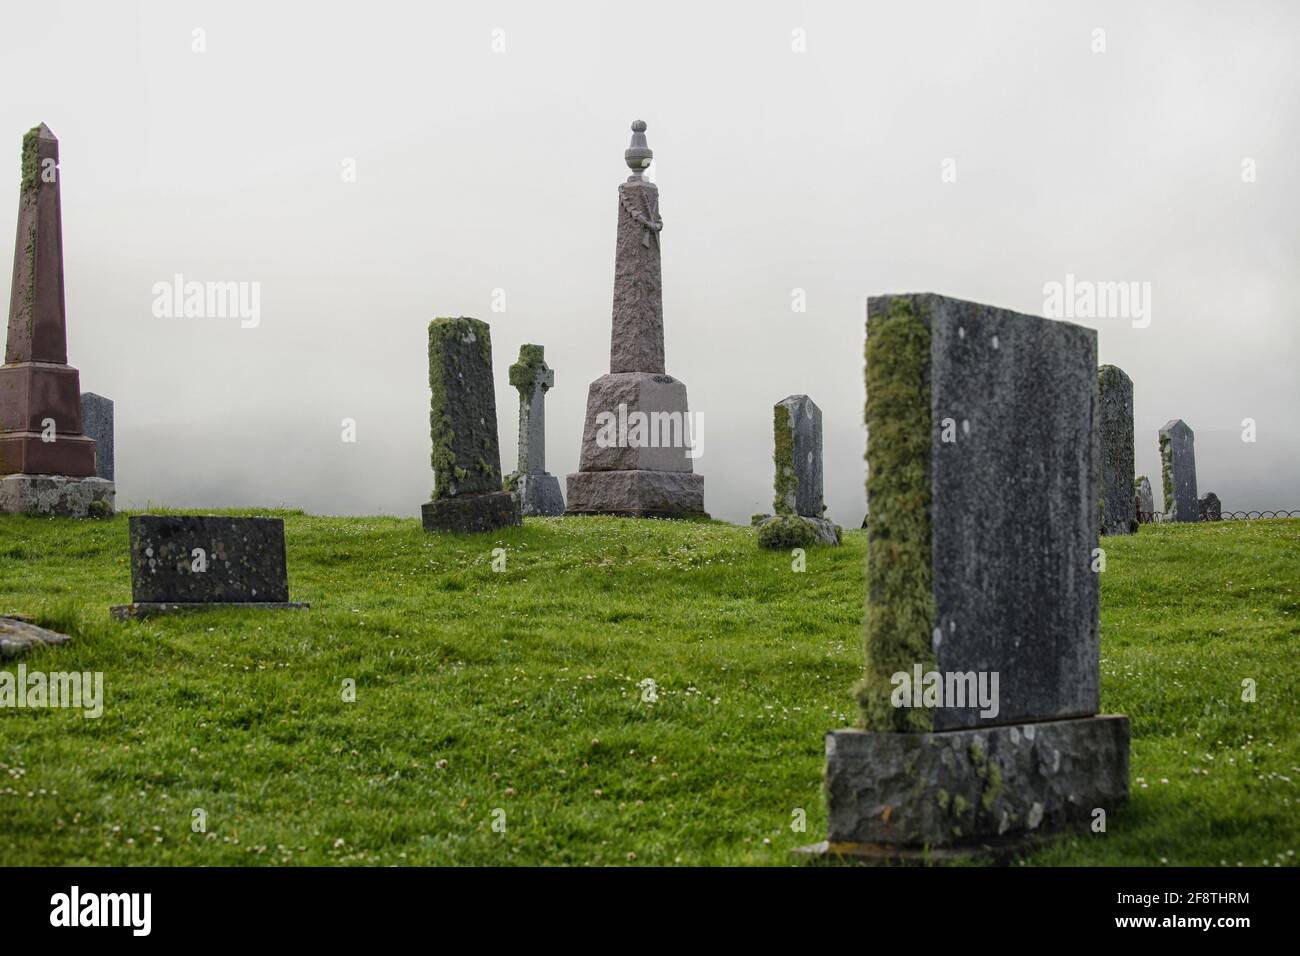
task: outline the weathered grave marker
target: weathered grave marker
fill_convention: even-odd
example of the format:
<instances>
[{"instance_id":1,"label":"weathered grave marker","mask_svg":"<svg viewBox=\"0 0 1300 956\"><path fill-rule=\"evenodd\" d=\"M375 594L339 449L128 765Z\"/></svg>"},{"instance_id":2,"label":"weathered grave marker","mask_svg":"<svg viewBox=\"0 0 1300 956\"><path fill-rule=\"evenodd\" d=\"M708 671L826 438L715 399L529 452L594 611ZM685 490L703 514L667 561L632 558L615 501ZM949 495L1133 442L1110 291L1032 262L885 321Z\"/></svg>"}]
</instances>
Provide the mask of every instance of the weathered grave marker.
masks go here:
<instances>
[{"instance_id":1,"label":"weathered grave marker","mask_svg":"<svg viewBox=\"0 0 1300 956\"><path fill-rule=\"evenodd\" d=\"M309 605L289 601L283 519L271 518L182 515L132 515L129 520L132 604L112 607L111 614L120 619L177 611L224 606L253 608L300 609Z\"/></svg>"},{"instance_id":2,"label":"weathered grave marker","mask_svg":"<svg viewBox=\"0 0 1300 956\"><path fill-rule=\"evenodd\" d=\"M434 319L428 326L429 377L431 392L430 416L434 483L433 499L422 506L422 520L425 531L480 532L522 524L519 503L513 495L503 490L498 443L490 332L487 323L468 317Z\"/></svg>"},{"instance_id":3,"label":"weathered grave marker","mask_svg":"<svg viewBox=\"0 0 1300 956\"><path fill-rule=\"evenodd\" d=\"M1128 375L1113 365L1103 365L1098 372L1099 394L1101 477L1100 503L1101 513L1101 533L1105 535L1129 534L1136 530L1137 521L1134 513L1132 487L1134 472L1133 384Z\"/></svg>"},{"instance_id":4,"label":"weathered grave marker","mask_svg":"<svg viewBox=\"0 0 1300 956\"><path fill-rule=\"evenodd\" d=\"M1099 534L1096 333L1079 326L929 294L871 297L867 325L868 526L866 674L858 693L866 730L834 730L827 737L828 840L813 851L894 859L1006 843L1091 823L1094 807L1108 809L1127 796L1129 723L1125 717L1099 716L1099 587L1094 563ZM1026 499L1043 502L1030 521L1021 508Z\"/></svg>"},{"instance_id":5,"label":"weathered grave marker","mask_svg":"<svg viewBox=\"0 0 1300 956\"><path fill-rule=\"evenodd\" d=\"M68 365L61 224L59 143L45 124L28 131L23 140L17 237L4 366L0 366L0 514L29 513L82 517L111 515L115 489L111 481L96 477L95 443L83 433L78 370Z\"/></svg>"},{"instance_id":6,"label":"weathered grave marker","mask_svg":"<svg viewBox=\"0 0 1300 956\"><path fill-rule=\"evenodd\" d=\"M758 541L761 546L783 549L800 538L791 525L806 524L812 533L802 536L808 540L834 545L840 544L840 532L835 524L824 517L822 447L822 414L818 406L807 395L793 395L777 403L773 411L774 445L774 516L764 516L758 523Z\"/></svg>"},{"instance_id":7,"label":"weathered grave marker","mask_svg":"<svg viewBox=\"0 0 1300 956\"><path fill-rule=\"evenodd\" d=\"M97 394L88 392L81 395L82 423L83 433L95 442L95 468L97 477L114 482L114 401Z\"/></svg>"},{"instance_id":8,"label":"weathered grave marker","mask_svg":"<svg viewBox=\"0 0 1300 956\"><path fill-rule=\"evenodd\" d=\"M506 487L519 500L522 516L556 516L564 514L564 501L557 477L545 472L545 394L554 384L554 371L544 362L544 346L525 344L520 347L519 360L509 368L510 382L520 393L517 470L506 478Z\"/></svg>"},{"instance_id":9,"label":"weathered grave marker","mask_svg":"<svg viewBox=\"0 0 1300 956\"><path fill-rule=\"evenodd\" d=\"M646 142L644 122L636 121L625 161L634 173L620 186L612 326L610 373L591 382L578 472L567 477L567 512L577 514L604 513L640 517L679 517L704 515L703 477L693 473L691 443L698 438L688 410L686 386L665 372L660 249L661 218L659 214L657 186L641 177L653 155Z\"/></svg>"},{"instance_id":10,"label":"weathered grave marker","mask_svg":"<svg viewBox=\"0 0 1300 956\"><path fill-rule=\"evenodd\" d=\"M1165 520L1177 522L1195 522L1198 517L1198 502L1193 430L1180 419L1168 421L1159 431L1159 445L1161 454Z\"/></svg>"}]
</instances>

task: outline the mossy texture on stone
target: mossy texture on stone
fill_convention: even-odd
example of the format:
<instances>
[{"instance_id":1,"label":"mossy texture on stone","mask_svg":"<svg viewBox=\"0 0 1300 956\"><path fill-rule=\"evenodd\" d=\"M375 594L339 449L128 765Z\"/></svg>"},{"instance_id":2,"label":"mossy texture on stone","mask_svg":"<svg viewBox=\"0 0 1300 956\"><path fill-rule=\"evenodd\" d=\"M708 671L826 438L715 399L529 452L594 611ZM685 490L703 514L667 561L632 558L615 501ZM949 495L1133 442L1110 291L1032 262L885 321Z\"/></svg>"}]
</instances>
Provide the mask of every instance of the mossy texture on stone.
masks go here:
<instances>
[{"instance_id":1,"label":"mossy texture on stone","mask_svg":"<svg viewBox=\"0 0 1300 956\"><path fill-rule=\"evenodd\" d=\"M774 408L774 498L773 502L774 512L779 515L795 515L796 490L799 483L794 464L793 424L790 411L785 405L778 403Z\"/></svg>"},{"instance_id":2,"label":"mossy texture on stone","mask_svg":"<svg viewBox=\"0 0 1300 956\"><path fill-rule=\"evenodd\" d=\"M501 490L499 459L496 434L495 402L492 383L490 329L486 322L467 317L433 319L428 328L431 450L431 462L434 472L434 499L443 498L462 493L487 493Z\"/></svg>"},{"instance_id":3,"label":"mossy texture on stone","mask_svg":"<svg viewBox=\"0 0 1300 956\"><path fill-rule=\"evenodd\" d=\"M527 395L531 395L536 385L538 376L544 364L544 346L532 344L522 344L520 348L520 354L517 362L509 367L509 384Z\"/></svg>"},{"instance_id":4,"label":"mossy texture on stone","mask_svg":"<svg viewBox=\"0 0 1300 956\"><path fill-rule=\"evenodd\" d=\"M933 728L933 712L925 708L897 708L891 705L892 674L911 671L915 663L930 671L934 660L930 637L935 611L932 589L930 460L933 428L929 377L930 331L914 300L902 297L892 299L887 313L870 315L865 349L867 450L868 538L865 676L856 689L865 729L879 731L927 731Z\"/></svg>"},{"instance_id":5,"label":"mossy texture on stone","mask_svg":"<svg viewBox=\"0 0 1300 956\"><path fill-rule=\"evenodd\" d=\"M1172 456L1170 439L1165 435L1161 433L1158 437L1161 458L1162 474L1163 509L1164 513L1172 513L1174 509L1174 494L1172 470Z\"/></svg>"},{"instance_id":6,"label":"mossy texture on stone","mask_svg":"<svg viewBox=\"0 0 1300 956\"><path fill-rule=\"evenodd\" d=\"M24 135L22 143L21 162L22 177L21 182L21 191L23 199L27 201L34 201L37 188L40 184L38 143L40 130L39 126L33 128Z\"/></svg>"},{"instance_id":7,"label":"mossy texture on stone","mask_svg":"<svg viewBox=\"0 0 1300 956\"><path fill-rule=\"evenodd\" d=\"M778 515L758 528L757 535L758 545L763 548L784 550L794 548L809 548L816 542L816 531L810 522L798 516L792 515Z\"/></svg>"}]
</instances>

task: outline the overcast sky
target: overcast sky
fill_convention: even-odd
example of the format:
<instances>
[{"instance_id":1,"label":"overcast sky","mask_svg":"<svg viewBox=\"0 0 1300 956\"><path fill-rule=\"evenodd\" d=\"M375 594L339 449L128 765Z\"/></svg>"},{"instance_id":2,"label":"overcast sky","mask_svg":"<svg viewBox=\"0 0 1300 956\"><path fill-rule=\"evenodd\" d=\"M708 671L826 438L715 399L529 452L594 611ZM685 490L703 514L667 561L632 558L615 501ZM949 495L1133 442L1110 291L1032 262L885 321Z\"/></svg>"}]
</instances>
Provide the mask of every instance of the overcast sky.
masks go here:
<instances>
[{"instance_id":1,"label":"overcast sky","mask_svg":"<svg viewBox=\"0 0 1300 956\"><path fill-rule=\"evenodd\" d=\"M430 493L426 324L435 315L474 315L492 325L503 470L514 468L517 397L506 376L522 342L542 343L556 379L547 401L548 471L561 476L576 469L588 382L607 371L617 192L632 119L646 119L660 190L667 364L705 420L705 504L713 516L741 522L772 505L772 403L807 392L824 411L826 498L831 518L856 528L864 510L862 342L867 295L927 290L1040 314L1049 281L1150 282L1152 320L1078 319L1099 330L1100 357L1134 379L1137 464L1159 490L1156 428L1180 416L1195 430L1200 491L1215 490L1227 508L1300 507L1300 228L1299 6L1293 3L659 3L40 3L0 11L0 179L0 221L15 221L22 133L43 120L60 137L70 362L80 369L82 386L116 401L118 506L286 505L323 513L415 515ZM184 279L260 283L260 322L155 317L154 284ZM1242 419L1256 420L1257 442L1241 442ZM343 418L356 420L356 443L341 441ZM806 312L792 310L794 289L805 290ZM505 312L493 312L493 290L504 290Z\"/></svg>"}]
</instances>

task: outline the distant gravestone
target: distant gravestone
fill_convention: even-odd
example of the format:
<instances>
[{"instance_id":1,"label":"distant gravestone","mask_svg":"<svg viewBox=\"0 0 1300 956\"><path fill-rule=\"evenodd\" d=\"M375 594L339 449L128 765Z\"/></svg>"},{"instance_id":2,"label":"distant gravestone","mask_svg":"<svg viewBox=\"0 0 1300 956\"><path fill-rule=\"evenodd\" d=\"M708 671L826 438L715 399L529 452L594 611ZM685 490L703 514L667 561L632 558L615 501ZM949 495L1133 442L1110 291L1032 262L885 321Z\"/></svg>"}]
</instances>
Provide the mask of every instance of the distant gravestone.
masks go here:
<instances>
[{"instance_id":1,"label":"distant gravestone","mask_svg":"<svg viewBox=\"0 0 1300 956\"><path fill-rule=\"evenodd\" d=\"M122 618L216 606L263 608L307 608L306 604L289 602L283 519L273 518L179 515L137 515L129 518L132 603L111 608L114 617Z\"/></svg>"},{"instance_id":2,"label":"distant gravestone","mask_svg":"<svg viewBox=\"0 0 1300 956\"><path fill-rule=\"evenodd\" d=\"M804 538L834 545L841 543L839 529L824 516L822 449L822 414L818 406L807 395L793 395L774 405L774 517L765 517L757 523L759 530L758 540L761 546L783 549ZM804 533L792 525L807 524L810 533Z\"/></svg>"},{"instance_id":3,"label":"distant gravestone","mask_svg":"<svg viewBox=\"0 0 1300 956\"><path fill-rule=\"evenodd\" d=\"M498 441L489 325L469 317L433 319L428 328L429 377L431 392L430 417L434 484L433 499L422 506L422 523L426 531L481 532L522 524L518 499L503 490Z\"/></svg>"},{"instance_id":4,"label":"distant gravestone","mask_svg":"<svg viewBox=\"0 0 1300 956\"><path fill-rule=\"evenodd\" d=\"M1221 503L1217 495L1213 492L1208 492L1198 501L1198 517L1200 521L1222 521L1222 512Z\"/></svg>"},{"instance_id":5,"label":"distant gravestone","mask_svg":"<svg viewBox=\"0 0 1300 956\"><path fill-rule=\"evenodd\" d=\"M1149 523L1155 520L1155 510L1153 492L1149 479L1145 476L1138 476L1134 481L1135 507L1137 514L1138 521L1142 523Z\"/></svg>"},{"instance_id":6,"label":"distant gravestone","mask_svg":"<svg viewBox=\"0 0 1300 956\"><path fill-rule=\"evenodd\" d=\"M554 371L544 362L544 346L525 344L520 347L519 360L509 368L510 384L518 390L520 398L517 470L506 479L506 487L519 500L522 516L556 516L564 514L565 506L557 477L545 472L545 394L554 385Z\"/></svg>"},{"instance_id":7,"label":"distant gravestone","mask_svg":"<svg viewBox=\"0 0 1300 956\"><path fill-rule=\"evenodd\" d=\"M1177 522L1195 522L1198 518L1198 502L1193 430L1179 418L1165 424L1159 431L1159 445L1161 454L1165 520Z\"/></svg>"},{"instance_id":8,"label":"distant gravestone","mask_svg":"<svg viewBox=\"0 0 1300 956\"><path fill-rule=\"evenodd\" d=\"M83 433L95 442L95 471L98 478L114 481L114 402L96 393L81 393L82 423Z\"/></svg>"},{"instance_id":9,"label":"distant gravestone","mask_svg":"<svg viewBox=\"0 0 1300 956\"><path fill-rule=\"evenodd\" d=\"M1129 534L1136 530L1137 523L1132 504L1132 487L1134 464L1133 382L1123 371L1112 365L1104 365L1098 370L1101 486L1100 491L1101 533L1106 535Z\"/></svg>"},{"instance_id":10,"label":"distant gravestone","mask_svg":"<svg viewBox=\"0 0 1300 956\"><path fill-rule=\"evenodd\" d=\"M906 858L999 842L1004 845L1091 823L1094 807L1109 808L1127 796L1129 728L1126 717L1099 716L1098 469L1096 332L1079 326L930 294L869 298L866 354L868 519L866 674L857 691L865 729L831 731L826 740L829 840L812 851ZM1020 503L1042 502L1028 521Z\"/></svg>"}]
</instances>

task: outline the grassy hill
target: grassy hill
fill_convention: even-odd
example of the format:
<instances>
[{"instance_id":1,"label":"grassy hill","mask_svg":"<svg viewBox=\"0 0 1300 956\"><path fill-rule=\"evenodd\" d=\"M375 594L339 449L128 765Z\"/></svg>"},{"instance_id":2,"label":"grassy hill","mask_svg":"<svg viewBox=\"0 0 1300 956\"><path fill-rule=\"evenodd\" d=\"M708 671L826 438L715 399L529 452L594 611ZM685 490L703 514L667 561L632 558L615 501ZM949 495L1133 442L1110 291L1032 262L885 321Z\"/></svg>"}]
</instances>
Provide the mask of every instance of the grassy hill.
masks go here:
<instances>
[{"instance_id":1,"label":"grassy hill","mask_svg":"<svg viewBox=\"0 0 1300 956\"><path fill-rule=\"evenodd\" d=\"M529 519L526 528L464 539L427 535L414 520L334 518L274 511L285 518L292 599L312 602L306 612L209 612L124 623L109 620L108 605L130 601L126 516L102 522L25 518L0 519L0 613L21 613L74 636L74 644L30 653L27 669L103 671L106 703L100 720L67 710L0 710L0 864L787 864L791 848L824 838L823 734L856 719L850 690L860 670L865 532L847 531L843 548L809 550L804 573L792 572L789 554L757 551L750 529L721 524L605 519ZM1105 539L1108 565L1102 579L1102 706L1133 718L1132 799L1101 834L1071 838L1025 858L1028 864L1294 865L1300 844L1300 719L1296 659L1300 646L1300 520L1145 527L1133 538ZM1240 700L1245 678L1255 680L1257 701ZM206 812L206 834L191 828L195 808ZM505 548L505 570L493 571L493 548ZM355 680L356 701L342 700L344 680ZM807 831L791 829L802 809Z\"/></svg>"}]
</instances>

